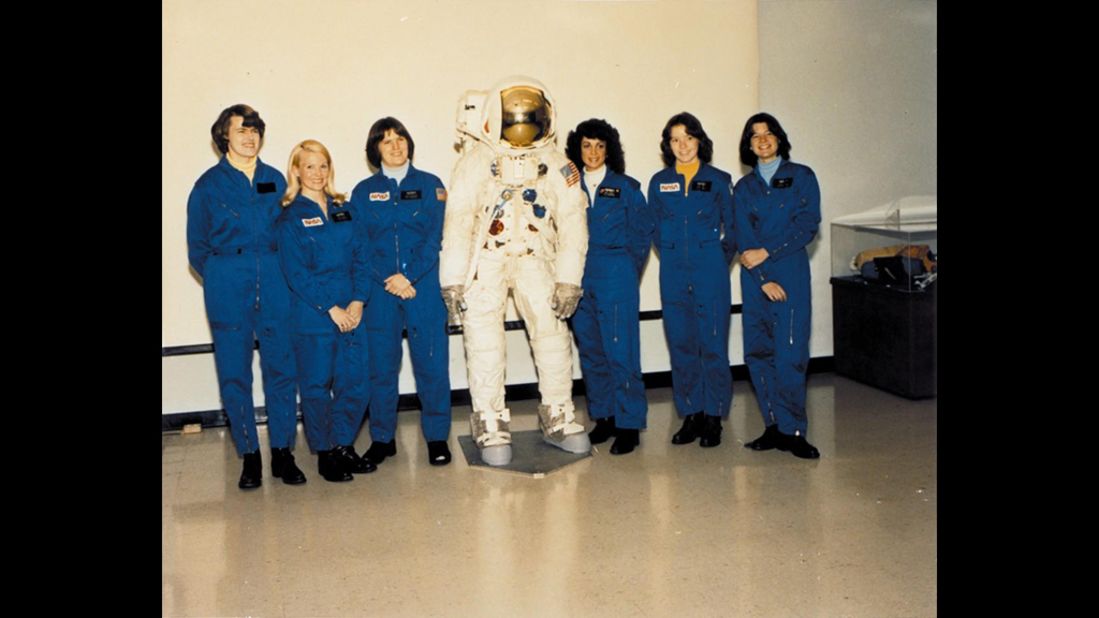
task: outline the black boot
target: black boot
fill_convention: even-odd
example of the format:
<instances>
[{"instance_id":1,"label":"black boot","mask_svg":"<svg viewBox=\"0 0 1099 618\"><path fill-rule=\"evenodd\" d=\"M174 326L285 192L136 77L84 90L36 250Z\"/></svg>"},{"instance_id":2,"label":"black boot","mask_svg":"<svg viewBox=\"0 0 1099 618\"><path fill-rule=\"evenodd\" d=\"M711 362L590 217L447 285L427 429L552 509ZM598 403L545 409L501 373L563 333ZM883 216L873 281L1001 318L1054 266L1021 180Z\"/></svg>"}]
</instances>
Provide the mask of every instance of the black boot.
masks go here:
<instances>
[{"instance_id":1,"label":"black boot","mask_svg":"<svg viewBox=\"0 0 1099 618\"><path fill-rule=\"evenodd\" d=\"M353 476L350 471L345 470L335 452L331 450L318 451L318 469L320 474L326 481L333 482L341 482L353 480Z\"/></svg>"},{"instance_id":2,"label":"black boot","mask_svg":"<svg viewBox=\"0 0 1099 618\"><path fill-rule=\"evenodd\" d=\"M343 468L348 471L356 474L369 473L377 470L377 466L370 461L359 456L352 445L336 447L333 452L340 461Z\"/></svg>"},{"instance_id":3,"label":"black boot","mask_svg":"<svg viewBox=\"0 0 1099 618\"><path fill-rule=\"evenodd\" d=\"M603 418L595 419L596 426L589 432L589 439L592 444L599 444L605 442L615 435L616 425L614 416Z\"/></svg>"},{"instance_id":4,"label":"black boot","mask_svg":"<svg viewBox=\"0 0 1099 618\"><path fill-rule=\"evenodd\" d=\"M757 439L747 443L743 446L758 451L771 450L779 447L781 436L776 423L767 427L762 435Z\"/></svg>"},{"instance_id":5,"label":"black boot","mask_svg":"<svg viewBox=\"0 0 1099 618\"><path fill-rule=\"evenodd\" d=\"M672 444L678 445L691 443L697 438L704 421L704 412L700 412L684 417L683 424L679 431L673 435Z\"/></svg>"},{"instance_id":6,"label":"black boot","mask_svg":"<svg viewBox=\"0 0 1099 618\"><path fill-rule=\"evenodd\" d=\"M718 446L721 442L722 424L722 420L720 416L711 416L707 415L704 419L701 433L700 446L705 448Z\"/></svg>"},{"instance_id":7,"label":"black boot","mask_svg":"<svg viewBox=\"0 0 1099 618\"><path fill-rule=\"evenodd\" d=\"M810 459L816 459L820 457L818 449L806 441L804 436L799 434L793 435L789 435L781 434L781 440L778 449L790 452L799 458Z\"/></svg>"},{"instance_id":8,"label":"black boot","mask_svg":"<svg viewBox=\"0 0 1099 618\"><path fill-rule=\"evenodd\" d=\"M639 429L631 429L621 428L617 430L616 438L610 450L613 455L627 454L633 451L639 444Z\"/></svg>"},{"instance_id":9,"label":"black boot","mask_svg":"<svg viewBox=\"0 0 1099 618\"><path fill-rule=\"evenodd\" d=\"M242 489L249 489L261 487L262 481L262 464L260 451L258 449L253 452L243 455L243 469L237 486Z\"/></svg>"},{"instance_id":10,"label":"black boot","mask_svg":"<svg viewBox=\"0 0 1099 618\"><path fill-rule=\"evenodd\" d=\"M451 462L452 456L447 443L444 439L439 441L431 441L427 442L429 464L436 466L446 465Z\"/></svg>"},{"instance_id":11,"label":"black boot","mask_svg":"<svg viewBox=\"0 0 1099 618\"><path fill-rule=\"evenodd\" d=\"M289 448L271 448L271 470L273 477L282 479L285 484L292 485L302 484L306 482L306 478L303 472L296 465L294 457Z\"/></svg>"},{"instance_id":12,"label":"black boot","mask_svg":"<svg viewBox=\"0 0 1099 618\"><path fill-rule=\"evenodd\" d=\"M376 441L372 442L368 450L364 453L363 458L376 465L381 464L387 456L394 456L396 453L395 439L392 439L388 442L380 442Z\"/></svg>"}]
</instances>

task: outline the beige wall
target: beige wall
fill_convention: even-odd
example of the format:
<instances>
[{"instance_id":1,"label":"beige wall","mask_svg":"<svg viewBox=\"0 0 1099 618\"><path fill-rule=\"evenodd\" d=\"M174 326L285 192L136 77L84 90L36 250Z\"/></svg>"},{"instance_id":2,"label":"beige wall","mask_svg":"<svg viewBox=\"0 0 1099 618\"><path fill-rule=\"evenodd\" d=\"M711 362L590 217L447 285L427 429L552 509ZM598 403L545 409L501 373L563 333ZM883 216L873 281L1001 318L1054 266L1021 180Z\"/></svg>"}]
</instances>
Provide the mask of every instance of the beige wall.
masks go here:
<instances>
[{"instance_id":1,"label":"beige wall","mask_svg":"<svg viewBox=\"0 0 1099 618\"><path fill-rule=\"evenodd\" d=\"M937 42L937 2L925 0L762 0L759 4L760 109L775 114L786 130L794 147L790 158L814 168L822 188L822 234L810 247L813 284L813 330L811 356L832 356L831 257L831 219L878 206L908 195L937 194Z\"/></svg>"},{"instance_id":2,"label":"beige wall","mask_svg":"<svg viewBox=\"0 0 1099 618\"><path fill-rule=\"evenodd\" d=\"M396 115L410 128L417 145L415 164L448 180L457 155L452 148L456 102L466 89L488 89L497 79L515 73L532 75L548 86L558 103L561 149L568 130L587 117L604 117L619 128L627 156L627 171L645 184L660 167L658 143L663 124L672 114L687 109L698 116L715 142L715 165L740 176L735 142L743 119L758 107L757 4L754 0L625 2L514 1L472 0L465 2L329 0L317 3L297 0L163 0L162 344L168 346L209 343L200 285L188 271L185 240L186 198L195 179L218 160L209 140L209 127L222 108L241 101L256 107L268 125L261 158L284 172L289 149L300 139L316 138L332 150L338 188L347 191L369 173L362 150L370 123L384 115ZM206 409L218 398L211 362L167 357L163 362L166 393L163 412ZM533 382L535 373L521 333L509 333L508 383ZM667 356L658 322L643 324L643 369L649 371L667 370ZM658 262L653 257L642 284L642 309L659 309ZM453 388L466 387L459 337L451 338ZM734 318L731 345L734 363L740 363L740 325ZM412 392L411 371L402 369L401 392Z\"/></svg>"}]
</instances>

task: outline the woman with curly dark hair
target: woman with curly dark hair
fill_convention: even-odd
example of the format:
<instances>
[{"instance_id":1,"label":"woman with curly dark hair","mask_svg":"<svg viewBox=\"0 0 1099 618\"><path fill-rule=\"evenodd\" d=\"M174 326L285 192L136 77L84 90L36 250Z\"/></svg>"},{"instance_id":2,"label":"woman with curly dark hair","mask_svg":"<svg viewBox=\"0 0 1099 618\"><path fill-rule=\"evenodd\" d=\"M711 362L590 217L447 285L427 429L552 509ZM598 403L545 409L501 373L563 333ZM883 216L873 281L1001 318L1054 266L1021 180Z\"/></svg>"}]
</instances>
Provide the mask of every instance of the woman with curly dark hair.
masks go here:
<instances>
[{"instance_id":1,"label":"woman with curly dark hair","mask_svg":"<svg viewBox=\"0 0 1099 618\"><path fill-rule=\"evenodd\" d=\"M654 221L637 180L624 174L625 162L618 131L603 119L590 119L580 123L568 136L566 155L583 173L581 185L589 198L588 222L589 244L582 286L584 294L572 319L586 388L589 415L597 424L588 436L593 444L603 443L613 435L617 438L610 449L612 454L627 454L639 445L639 431L646 427L647 405L641 373L639 331L639 283L651 246Z\"/></svg>"}]
</instances>

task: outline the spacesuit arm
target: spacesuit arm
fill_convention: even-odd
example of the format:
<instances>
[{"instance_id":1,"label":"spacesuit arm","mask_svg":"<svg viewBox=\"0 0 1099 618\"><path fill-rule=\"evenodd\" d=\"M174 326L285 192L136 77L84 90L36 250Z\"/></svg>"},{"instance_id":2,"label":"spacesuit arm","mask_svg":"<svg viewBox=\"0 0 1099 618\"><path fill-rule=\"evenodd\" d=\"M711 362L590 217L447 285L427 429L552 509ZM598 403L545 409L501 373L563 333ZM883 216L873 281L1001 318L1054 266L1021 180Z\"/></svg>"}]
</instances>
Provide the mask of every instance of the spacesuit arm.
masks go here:
<instances>
[{"instance_id":1,"label":"spacesuit arm","mask_svg":"<svg viewBox=\"0 0 1099 618\"><path fill-rule=\"evenodd\" d=\"M446 191L441 181L436 181L431 189L432 195L426 196L424 203L430 206L426 214L429 218L423 245L417 248L415 260L409 262L405 275L413 285L417 284L420 280L438 264L440 254L446 203Z\"/></svg>"},{"instance_id":2,"label":"spacesuit arm","mask_svg":"<svg viewBox=\"0 0 1099 618\"><path fill-rule=\"evenodd\" d=\"M801 187L794 203L790 221L781 238L765 247L769 254L770 259L780 259L805 247L816 236L821 218L819 185L814 173L807 168L800 168L806 171L796 176L794 188Z\"/></svg>"},{"instance_id":3,"label":"spacesuit arm","mask_svg":"<svg viewBox=\"0 0 1099 618\"><path fill-rule=\"evenodd\" d=\"M354 216L360 219L356 229L356 234L361 235L364 240L364 244L369 248L369 227L366 219L370 215L368 198L369 190L366 185L367 181L363 181L353 189L348 205ZM366 270L366 276L383 287L385 278L392 273L380 273L371 259Z\"/></svg>"},{"instance_id":4,"label":"spacesuit arm","mask_svg":"<svg viewBox=\"0 0 1099 618\"><path fill-rule=\"evenodd\" d=\"M305 247L301 237L304 233L298 218L282 216L278 224L279 258L286 281L291 290L319 313L327 316L330 308L338 305L339 300L324 292L316 276L310 271L308 264L312 261L310 253Z\"/></svg>"},{"instance_id":5,"label":"spacesuit arm","mask_svg":"<svg viewBox=\"0 0 1099 618\"><path fill-rule=\"evenodd\" d=\"M737 246L735 230L735 221L732 182L728 183L718 191L718 203L724 234L721 242L725 258L727 264L732 264L737 252Z\"/></svg>"},{"instance_id":6,"label":"spacesuit arm","mask_svg":"<svg viewBox=\"0 0 1099 618\"><path fill-rule=\"evenodd\" d=\"M561 174L552 179L558 194L556 219L558 244L555 266L555 281L561 283L568 283L577 286L581 285L586 258L588 243L587 199L580 186L579 180L570 186Z\"/></svg>"},{"instance_id":7,"label":"spacesuit arm","mask_svg":"<svg viewBox=\"0 0 1099 618\"><path fill-rule=\"evenodd\" d=\"M656 178L655 177L649 182L648 191L647 205L652 217L654 226L652 233L652 239L653 245L659 254L660 249L661 231L660 219L661 215L661 207L658 189L657 188Z\"/></svg>"},{"instance_id":8,"label":"spacesuit arm","mask_svg":"<svg viewBox=\"0 0 1099 618\"><path fill-rule=\"evenodd\" d=\"M199 275L204 277L204 267L206 260L212 253L212 246L209 240L209 210L207 206L207 194L203 188L196 184L189 195L187 206L187 224L186 231L189 263Z\"/></svg>"},{"instance_id":9,"label":"spacesuit arm","mask_svg":"<svg viewBox=\"0 0 1099 618\"><path fill-rule=\"evenodd\" d=\"M439 256L439 273L441 286L464 285L470 265L470 259L476 232L474 227L478 188L481 177L477 173L477 164L481 159L471 151L457 161L451 180L451 188L447 205L444 209L441 250Z\"/></svg>"},{"instance_id":10,"label":"spacesuit arm","mask_svg":"<svg viewBox=\"0 0 1099 618\"><path fill-rule=\"evenodd\" d=\"M626 189L627 201L627 217L629 240L629 252L640 277L650 253L650 247L653 241L655 225L655 215L638 187L630 186Z\"/></svg>"},{"instance_id":11,"label":"spacesuit arm","mask_svg":"<svg viewBox=\"0 0 1099 618\"><path fill-rule=\"evenodd\" d=\"M353 209L353 222L356 223L353 233L352 248L352 277L353 289L350 301L360 301L366 304L369 300L372 288L371 281L373 269L370 258L370 247L369 238L366 228L366 218L362 214L362 209Z\"/></svg>"},{"instance_id":12,"label":"spacesuit arm","mask_svg":"<svg viewBox=\"0 0 1099 618\"><path fill-rule=\"evenodd\" d=\"M739 248L743 251L751 249L761 248L762 244L756 237L755 231L751 224L749 215L750 207L746 200L747 190L735 190L733 195L734 231L738 242ZM744 269L761 286L771 280L768 274L768 264L764 262L752 269Z\"/></svg>"}]
</instances>

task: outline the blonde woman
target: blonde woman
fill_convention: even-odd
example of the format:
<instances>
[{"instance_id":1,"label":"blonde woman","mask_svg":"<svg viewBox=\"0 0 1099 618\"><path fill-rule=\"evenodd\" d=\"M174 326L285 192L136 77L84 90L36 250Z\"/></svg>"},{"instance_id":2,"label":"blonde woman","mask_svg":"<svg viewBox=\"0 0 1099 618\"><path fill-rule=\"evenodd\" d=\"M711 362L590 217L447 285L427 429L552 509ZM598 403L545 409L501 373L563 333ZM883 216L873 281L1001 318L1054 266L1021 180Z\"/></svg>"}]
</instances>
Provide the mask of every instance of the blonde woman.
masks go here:
<instances>
[{"instance_id":1,"label":"blonde woman","mask_svg":"<svg viewBox=\"0 0 1099 618\"><path fill-rule=\"evenodd\" d=\"M372 473L377 467L356 453L353 444L370 397L368 343L362 315L370 293L366 236L357 229L361 221L346 202L346 197L335 190L332 160L328 150L316 140L305 140L293 148L287 169L287 189L282 199L283 210L278 223L279 254L283 272L292 292L291 307L292 338L296 354L305 430L310 447L319 454L319 473L329 482L351 481L354 473Z\"/></svg>"}]
</instances>

